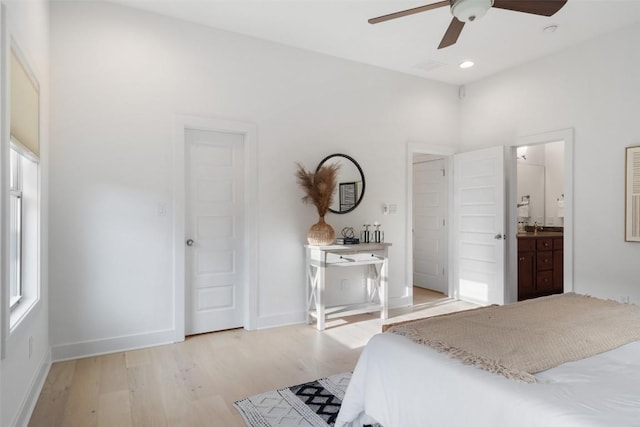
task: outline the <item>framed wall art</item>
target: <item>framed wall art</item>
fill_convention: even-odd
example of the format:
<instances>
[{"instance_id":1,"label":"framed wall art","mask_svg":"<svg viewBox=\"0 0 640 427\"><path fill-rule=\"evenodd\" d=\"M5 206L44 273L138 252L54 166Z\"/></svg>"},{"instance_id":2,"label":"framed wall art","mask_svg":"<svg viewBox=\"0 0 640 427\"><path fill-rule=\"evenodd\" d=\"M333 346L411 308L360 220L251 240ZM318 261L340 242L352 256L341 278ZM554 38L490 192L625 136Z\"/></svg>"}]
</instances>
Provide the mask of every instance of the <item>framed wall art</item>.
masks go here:
<instances>
[{"instance_id":1,"label":"framed wall art","mask_svg":"<svg viewBox=\"0 0 640 427\"><path fill-rule=\"evenodd\" d=\"M640 242L640 146L626 147L626 165L625 174L626 178L625 193L625 240L631 242Z\"/></svg>"},{"instance_id":2,"label":"framed wall art","mask_svg":"<svg viewBox=\"0 0 640 427\"><path fill-rule=\"evenodd\" d=\"M349 182L347 183L339 183L339 199L340 211L346 211L350 210L355 206L356 200L356 182Z\"/></svg>"}]
</instances>

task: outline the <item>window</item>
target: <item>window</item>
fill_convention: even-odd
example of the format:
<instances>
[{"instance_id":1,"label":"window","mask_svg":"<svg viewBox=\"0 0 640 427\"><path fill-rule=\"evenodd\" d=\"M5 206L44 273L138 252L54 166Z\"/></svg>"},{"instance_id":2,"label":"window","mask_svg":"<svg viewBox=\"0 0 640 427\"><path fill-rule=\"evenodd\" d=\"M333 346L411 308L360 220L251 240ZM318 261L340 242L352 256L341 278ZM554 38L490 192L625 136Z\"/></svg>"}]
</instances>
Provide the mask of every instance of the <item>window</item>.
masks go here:
<instances>
[{"instance_id":1,"label":"window","mask_svg":"<svg viewBox=\"0 0 640 427\"><path fill-rule=\"evenodd\" d=\"M39 300L40 288L40 258L39 161L30 151L26 149L18 142L12 139L10 144L9 185L10 210L9 221L10 230L9 237L9 280L10 328L16 326L35 304Z\"/></svg>"},{"instance_id":2,"label":"window","mask_svg":"<svg viewBox=\"0 0 640 427\"><path fill-rule=\"evenodd\" d=\"M9 71L9 114L10 118L9 171L10 175L8 193L10 213L6 219L9 227L9 250L4 261L8 263L9 283L3 283L5 295L9 293L10 325L11 332L38 302L40 295L40 176L39 164L40 142L39 86L34 74L28 64L25 56L12 39ZM1 194L6 195L6 186Z\"/></svg>"},{"instance_id":3,"label":"window","mask_svg":"<svg viewBox=\"0 0 640 427\"><path fill-rule=\"evenodd\" d=\"M12 310L19 302L22 296L22 198L20 174L20 154L12 148L10 151L10 247L9 255L10 291L10 306Z\"/></svg>"}]
</instances>

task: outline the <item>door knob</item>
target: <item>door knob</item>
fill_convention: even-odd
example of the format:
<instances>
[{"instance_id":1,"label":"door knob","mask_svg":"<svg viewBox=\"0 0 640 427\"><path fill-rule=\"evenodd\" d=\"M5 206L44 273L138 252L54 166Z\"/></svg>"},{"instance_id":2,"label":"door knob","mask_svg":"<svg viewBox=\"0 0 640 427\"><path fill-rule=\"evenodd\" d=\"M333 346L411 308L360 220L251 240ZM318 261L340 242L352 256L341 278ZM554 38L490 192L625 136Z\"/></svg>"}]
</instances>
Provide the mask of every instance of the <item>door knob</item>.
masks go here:
<instances>
[{"instance_id":1,"label":"door knob","mask_svg":"<svg viewBox=\"0 0 640 427\"><path fill-rule=\"evenodd\" d=\"M189 246L193 246L194 242L194 240L193 239L189 239L186 241L186 245Z\"/></svg>"},{"instance_id":2,"label":"door knob","mask_svg":"<svg viewBox=\"0 0 640 427\"><path fill-rule=\"evenodd\" d=\"M501 240L506 239L506 235L498 234L497 234L493 237L497 240Z\"/></svg>"}]
</instances>

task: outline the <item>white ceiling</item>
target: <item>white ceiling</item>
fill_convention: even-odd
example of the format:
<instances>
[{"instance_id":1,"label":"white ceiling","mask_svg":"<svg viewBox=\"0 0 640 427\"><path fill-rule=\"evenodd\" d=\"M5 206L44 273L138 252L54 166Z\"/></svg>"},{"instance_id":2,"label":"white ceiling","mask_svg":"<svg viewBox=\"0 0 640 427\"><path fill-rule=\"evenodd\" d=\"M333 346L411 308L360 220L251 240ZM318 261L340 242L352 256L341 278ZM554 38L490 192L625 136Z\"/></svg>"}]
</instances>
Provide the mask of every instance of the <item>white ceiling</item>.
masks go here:
<instances>
[{"instance_id":1,"label":"white ceiling","mask_svg":"<svg viewBox=\"0 0 640 427\"><path fill-rule=\"evenodd\" d=\"M411 1L407 0L112 0L118 3L230 31L430 79L458 85L475 81L503 70L558 51L606 33L640 22L640 0L571 0L553 17L545 17L491 8L483 18L466 25L456 45L440 50L437 47L451 20L449 8L445 7L373 25L366 21L370 18L434 2L438 0ZM463 71L457 65L464 60L473 60L477 66ZM553 24L558 25L558 30L551 34L543 32L544 28Z\"/></svg>"}]
</instances>

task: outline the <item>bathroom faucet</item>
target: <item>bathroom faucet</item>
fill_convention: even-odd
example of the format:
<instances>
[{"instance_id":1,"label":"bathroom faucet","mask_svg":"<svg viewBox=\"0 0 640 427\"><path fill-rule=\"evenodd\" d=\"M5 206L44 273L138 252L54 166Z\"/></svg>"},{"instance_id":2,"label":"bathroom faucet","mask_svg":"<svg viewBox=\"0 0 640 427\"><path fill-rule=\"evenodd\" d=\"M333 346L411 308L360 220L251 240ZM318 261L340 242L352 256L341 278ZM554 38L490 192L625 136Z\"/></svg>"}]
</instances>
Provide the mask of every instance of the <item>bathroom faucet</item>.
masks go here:
<instances>
[{"instance_id":1,"label":"bathroom faucet","mask_svg":"<svg viewBox=\"0 0 640 427\"><path fill-rule=\"evenodd\" d=\"M537 222L538 221L534 222L534 233L537 233L540 227Z\"/></svg>"}]
</instances>

